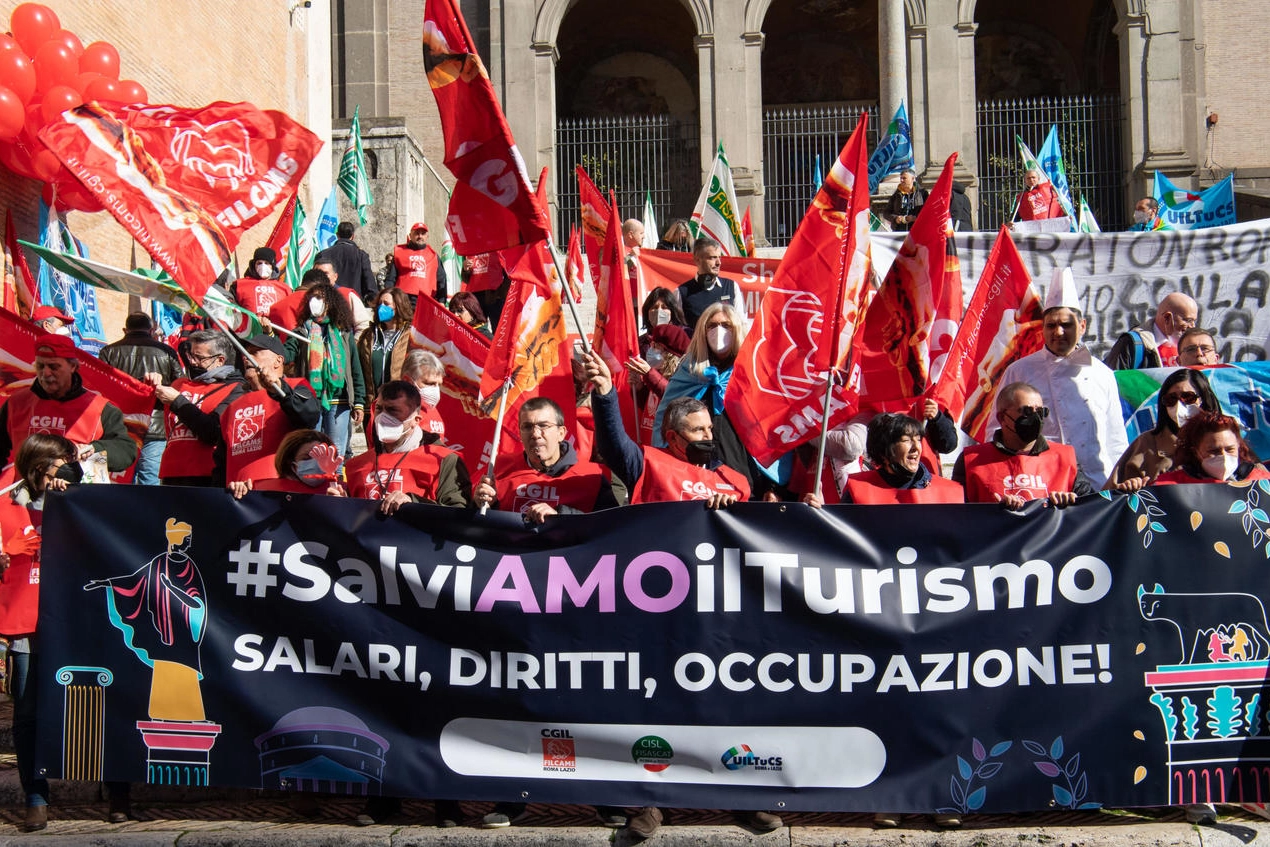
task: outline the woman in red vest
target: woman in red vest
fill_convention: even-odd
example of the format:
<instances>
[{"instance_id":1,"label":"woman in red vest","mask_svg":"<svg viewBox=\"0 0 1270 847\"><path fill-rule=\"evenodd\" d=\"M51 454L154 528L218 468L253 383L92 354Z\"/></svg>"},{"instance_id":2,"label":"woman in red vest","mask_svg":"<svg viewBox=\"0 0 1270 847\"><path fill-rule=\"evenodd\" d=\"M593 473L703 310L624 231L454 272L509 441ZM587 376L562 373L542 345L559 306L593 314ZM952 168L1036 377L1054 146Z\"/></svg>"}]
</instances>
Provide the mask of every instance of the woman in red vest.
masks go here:
<instances>
[{"instance_id":1,"label":"woman in red vest","mask_svg":"<svg viewBox=\"0 0 1270 847\"><path fill-rule=\"evenodd\" d=\"M331 438L324 433L310 428L290 432L281 441L272 461L277 477L242 480L230 482L228 488L237 500L249 491L279 491L291 493L324 494L331 496L348 496L339 476L342 461Z\"/></svg>"},{"instance_id":2,"label":"woman in red vest","mask_svg":"<svg viewBox=\"0 0 1270 847\"><path fill-rule=\"evenodd\" d=\"M75 444L61 435L33 433L24 440L17 450L15 464L17 478L21 481L8 497L0 498L0 536L3 540L3 551L0 555L0 632L10 639L8 658L8 678L9 692L14 701L13 733L19 778L26 797L26 814L21 830L30 832L44 829L47 824L48 782L34 773L37 722L39 711L36 695L37 662L35 634L38 610L40 527L45 494L51 490L62 490L79 479Z\"/></svg>"},{"instance_id":3,"label":"woman in red vest","mask_svg":"<svg viewBox=\"0 0 1270 847\"><path fill-rule=\"evenodd\" d=\"M1240 424L1235 418L1218 413L1203 411L1198 413L1180 429L1173 457L1174 469L1160 475L1155 481L1156 485L1187 483L1210 483L1270 479L1270 472L1257 462L1257 458L1242 437Z\"/></svg>"},{"instance_id":4,"label":"woman in red vest","mask_svg":"<svg viewBox=\"0 0 1270 847\"><path fill-rule=\"evenodd\" d=\"M921 463L922 449L922 426L916 419L904 414L883 414L876 417L869 423L865 451L874 470L850 475L843 496L843 502L862 504L953 503L964 503L964 492L961 486L933 473Z\"/></svg>"}]
</instances>

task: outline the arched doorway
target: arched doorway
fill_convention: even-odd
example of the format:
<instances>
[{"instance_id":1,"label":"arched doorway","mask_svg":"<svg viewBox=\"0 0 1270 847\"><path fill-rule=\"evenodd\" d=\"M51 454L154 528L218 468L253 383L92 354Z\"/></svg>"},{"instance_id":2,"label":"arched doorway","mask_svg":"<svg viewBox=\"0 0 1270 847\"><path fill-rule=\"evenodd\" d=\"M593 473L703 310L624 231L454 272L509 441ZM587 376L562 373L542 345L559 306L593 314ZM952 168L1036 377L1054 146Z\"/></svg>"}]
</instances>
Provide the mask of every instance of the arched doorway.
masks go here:
<instances>
[{"instance_id":1,"label":"arched doorway","mask_svg":"<svg viewBox=\"0 0 1270 847\"><path fill-rule=\"evenodd\" d=\"M1113 29L1118 17L1111 0L1068 0L1059 16L1043 4L1021 4L1007 0L979 0L974 13L978 26L975 38L980 190L979 229L993 229L1011 218L1023 180L1023 169L1015 138L1016 134L1037 154L1051 126L1058 126L1058 137L1072 193L1073 207L1078 209L1082 195L1102 229L1123 229L1126 223L1122 142L1123 110L1120 89L1119 54Z\"/></svg>"},{"instance_id":2,"label":"arched doorway","mask_svg":"<svg viewBox=\"0 0 1270 847\"><path fill-rule=\"evenodd\" d=\"M619 6L605 0L580 0L565 16L557 38L556 95L557 110L556 151L561 236L580 221L574 167L582 164L601 190L614 189L623 216L638 215L649 192L659 221L689 215L699 187L699 135L697 59L694 43L696 29L688 11L679 0L652 0Z\"/></svg>"},{"instance_id":3,"label":"arched doorway","mask_svg":"<svg viewBox=\"0 0 1270 847\"><path fill-rule=\"evenodd\" d=\"M764 174L766 235L769 245L787 246L817 188L816 167L823 175L838 155L855 126L861 110L870 112L870 145L876 144L879 88L878 55L878 0L779 0L770 6L762 25L764 40L762 67Z\"/></svg>"}]
</instances>

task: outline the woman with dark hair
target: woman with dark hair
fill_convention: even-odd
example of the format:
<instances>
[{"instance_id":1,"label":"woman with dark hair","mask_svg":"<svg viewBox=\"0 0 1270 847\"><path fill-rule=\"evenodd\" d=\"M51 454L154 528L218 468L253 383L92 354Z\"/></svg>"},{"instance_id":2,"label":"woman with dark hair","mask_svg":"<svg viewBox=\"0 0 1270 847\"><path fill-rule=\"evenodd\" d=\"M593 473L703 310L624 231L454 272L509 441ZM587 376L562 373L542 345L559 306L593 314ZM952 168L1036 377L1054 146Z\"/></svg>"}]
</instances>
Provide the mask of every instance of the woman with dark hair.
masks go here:
<instances>
[{"instance_id":1,"label":"woman with dark hair","mask_svg":"<svg viewBox=\"0 0 1270 847\"><path fill-rule=\"evenodd\" d=\"M1180 428L1200 411L1221 414L1220 404L1203 371L1181 368L1169 375L1159 389L1157 397L1157 422L1155 428L1139 435L1128 447L1117 463L1105 487L1110 490L1120 483L1136 477L1144 477L1149 481L1172 469L1176 464L1173 458Z\"/></svg>"},{"instance_id":2,"label":"woman with dark hair","mask_svg":"<svg viewBox=\"0 0 1270 847\"><path fill-rule=\"evenodd\" d=\"M331 437L341 455L348 455L350 426L360 426L364 414L365 394L361 365L354 341L354 320L350 304L321 271L310 270L304 275L303 284L313 283L298 313L297 333L305 338L289 337L286 343L286 359L296 375L307 378L317 397L322 410L318 428Z\"/></svg>"},{"instance_id":3,"label":"woman with dark hair","mask_svg":"<svg viewBox=\"0 0 1270 847\"><path fill-rule=\"evenodd\" d=\"M325 494L331 496L347 496L345 488L339 480L339 471L342 460L329 436L317 430L303 429L290 432L282 439L273 457L277 478L235 481L227 487L237 500L249 491L281 491L291 493Z\"/></svg>"},{"instance_id":4,"label":"woman with dark hair","mask_svg":"<svg viewBox=\"0 0 1270 847\"><path fill-rule=\"evenodd\" d=\"M843 502L863 504L964 503L964 491L960 485L933 473L921 463L923 429L921 423L907 414L880 414L868 424L865 451L873 470L849 475L842 498Z\"/></svg>"},{"instance_id":5,"label":"woman with dark hair","mask_svg":"<svg viewBox=\"0 0 1270 847\"><path fill-rule=\"evenodd\" d=\"M470 292L458 292L450 299L449 310L468 325L487 338L492 338L493 333L488 321L476 295Z\"/></svg>"},{"instance_id":6,"label":"woman with dark hair","mask_svg":"<svg viewBox=\"0 0 1270 847\"><path fill-rule=\"evenodd\" d=\"M1235 418L1219 413L1200 411L1180 429L1173 455L1174 469L1160 475L1155 481L1156 485L1187 483L1210 483L1270 479L1270 473L1257 462L1257 458L1242 437L1240 424Z\"/></svg>"},{"instance_id":7,"label":"woman with dark hair","mask_svg":"<svg viewBox=\"0 0 1270 847\"><path fill-rule=\"evenodd\" d=\"M359 338L357 344L365 396L373 397L382 383L401 378L403 365L410 346L410 330L414 312L409 295L399 288L394 287L379 292L372 324Z\"/></svg>"},{"instance_id":8,"label":"woman with dark hair","mask_svg":"<svg viewBox=\"0 0 1270 847\"><path fill-rule=\"evenodd\" d=\"M44 829L47 825L48 781L35 773L36 724L39 712L36 696L37 658L35 634L38 610L40 527L45 496L48 491L61 491L80 480L80 468L76 461L76 447L70 440L60 435L33 433L22 442L15 457L15 470L19 482L0 506L0 534L5 540L5 550L0 555L0 599L0 632L9 639L9 692L14 701L13 736L19 777L26 801L26 814L20 829L30 832Z\"/></svg>"}]
</instances>

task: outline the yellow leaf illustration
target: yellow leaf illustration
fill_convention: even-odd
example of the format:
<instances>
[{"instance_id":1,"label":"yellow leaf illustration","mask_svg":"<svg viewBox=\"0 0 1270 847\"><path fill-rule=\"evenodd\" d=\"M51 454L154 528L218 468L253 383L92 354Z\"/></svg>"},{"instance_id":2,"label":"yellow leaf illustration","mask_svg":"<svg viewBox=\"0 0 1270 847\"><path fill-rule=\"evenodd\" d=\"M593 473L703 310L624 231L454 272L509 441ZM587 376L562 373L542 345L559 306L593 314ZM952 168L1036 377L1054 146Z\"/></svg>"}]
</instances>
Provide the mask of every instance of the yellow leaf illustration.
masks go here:
<instances>
[{"instance_id":1,"label":"yellow leaf illustration","mask_svg":"<svg viewBox=\"0 0 1270 847\"><path fill-rule=\"evenodd\" d=\"M1145 766L1139 766L1135 769L1134 776L1134 784L1140 783L1146 776L1147 772Z\"/></svg>"},{"instance_id":2,"label":"yellow leaf illustration","mask_svg":"<svg viewBox=\"0 0 1270 847\"><path fill-rule=\"evenodd\" d=\"M1139 730L1135 730L1133 733L1134 737L1138 740L1146 740L1143 732Z\"/></svg>"},{"instance_id":3,"label":"yellow leaf illustration","mask_svg":"<svg viewBox=\"0 0 1270 847\"><path fill-rule=\"evenodd\" d=\"M1135 655L1140 655L1144 652L1146 648L1144 643L1139 642L1136 647L1135 651Z\"/></svg>"},{"instance_id":4,"label":"yellow leaf illustration","mask_svg":"<svg viewBox=\"0 0 1270 847\"><path fill-rule=\"evenodd\" d=\"M1192 511L1190 517L1190 524L1193 531L1197 530L1203 521L1203 515L1198 511Z\"/></svg>"},{"instance_id":5,"label":"yellow leaf illustration","mask_svg":"<svg viewBox=\"0 0 1270 847\"><path fill-rule=\"evenodd\" d=\"M1225 542L1218 541L1214 543L1214 550L1220 555L1228 559L1230 558L1230 550Z\"/></svg>"},{"instance_id":6,"label":"yellow leaf illustration","mask_svg":"<svg viewBox=\"0 0 1270 847\"><path fill-rule=\"evenodd\" d=\"M1149 523L1149 518L1147 514L1141 514L1137 520L1137 531L1142 532Z\"/></svg>"}]
</instances>

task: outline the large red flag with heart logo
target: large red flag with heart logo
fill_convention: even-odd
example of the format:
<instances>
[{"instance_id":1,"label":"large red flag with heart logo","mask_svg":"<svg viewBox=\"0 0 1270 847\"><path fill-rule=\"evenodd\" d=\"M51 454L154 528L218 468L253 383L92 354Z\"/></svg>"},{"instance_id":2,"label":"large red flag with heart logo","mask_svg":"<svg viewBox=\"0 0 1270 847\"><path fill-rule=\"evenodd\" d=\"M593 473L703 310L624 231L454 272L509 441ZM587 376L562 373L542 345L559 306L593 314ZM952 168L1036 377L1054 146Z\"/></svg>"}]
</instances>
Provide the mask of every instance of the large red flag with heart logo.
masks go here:
<instances>
[{"instance_id":1,"label":"large red flag with heart logo","mask_svg":"<svg viewBox=\"0 0 1270 847\"><path fill-rule=\"evenodd\" d=\"M871 270L867 168L866 118L863 114L813 200L763 297L757 319L740 348L725 399L726 410L749 452L761 464L767 464L813 437L820 429L828 370L840 368L856 334L870 289ZM851 388L839 384L831 396L831 426L847 418L855 406Z\"/></svg>"},{"instance_id":2,"label":"large red flag with heart logo","mask_svg":"<svg viewBox=\"0 0 1270 847\"><path fill-rule=\"evenodd\" d=\"M426 0L423 25L423 57L428 80L438 107L445 144L445 164L457 180L451 195L448 228L458 255L474 255L550 238L550 224L529 183L529 175L463 17L452 0Z\"/></svg>"},{"instance_id":3,"label":"large red flag with heart logo","mask_svg":"<svg viewBox=\"0 0 1270 847\"><path fill-rule=\"evenodd\" d=\"M294 194L323 143L316 135L281 112L261 110L248 103L215 102L198 110L165 105L105 107L93 101L64 112L41 131L39 136L76 177L195 301L201 303L208 288L228 265L242 234Z\"/></svg>"}]
</instances>

